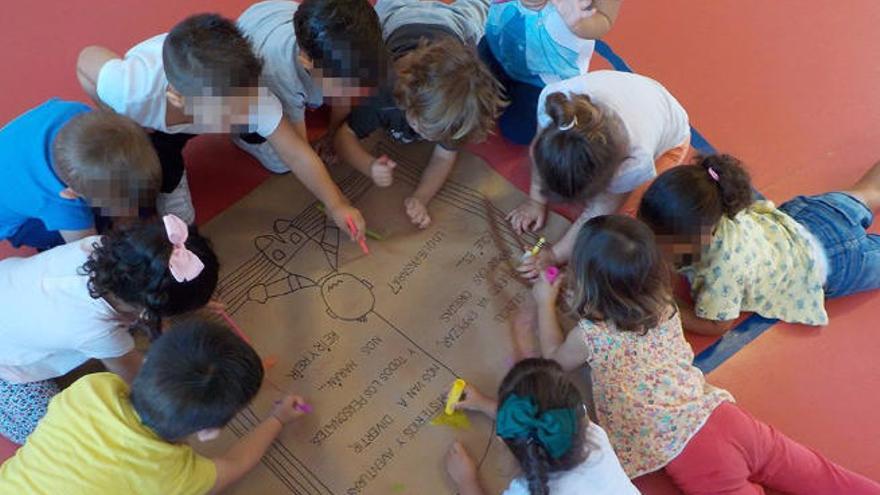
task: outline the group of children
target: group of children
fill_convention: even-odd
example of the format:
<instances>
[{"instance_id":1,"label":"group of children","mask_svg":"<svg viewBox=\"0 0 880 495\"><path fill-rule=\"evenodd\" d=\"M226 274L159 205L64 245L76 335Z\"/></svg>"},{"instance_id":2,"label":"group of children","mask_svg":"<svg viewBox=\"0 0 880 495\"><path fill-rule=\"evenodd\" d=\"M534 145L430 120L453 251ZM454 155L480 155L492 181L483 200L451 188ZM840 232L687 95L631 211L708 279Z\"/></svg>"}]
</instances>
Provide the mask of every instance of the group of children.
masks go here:
<instances>
[{"instance_id":1,"label":"group of children","mask_svg":"<svg viewBox=\"0 0 880 495\"><path fill-rule=\"evenodd\" d=\"M85 48L78 59L77 77L98 108L53 99L25 113L0 130L4 193L0 197L0 238L41 250L36 256L0 260L0 299L15 305L0 316L0 434L24 446L0 468L0 493L204 493L221 491L252 468L284 426L306 412L300 396L282 397L267 418L223 455L207 460L183 442L192 435L208 441L258 393L264 370L254 351L230 330L201 315L169 319L220 305L212 300L220 267L209 242L198 234L186 176L184 146L197 134L222 133L274 173L293 172L324 205L329 218L355 241L367 232L363 218L332 180L325 164L344 161L384 188L394 183L394 161L365 150L359 140L381 129L400 142L427 141L436 144L418 185L401 206L418 229L431 224L430 203L452 170L462 145L483 140L496 126L508 141L529 145L533 165L530 198L507 217L518 232L541 230L549 202L581 202L585 211L562 238L522 262L519 274L532 281L540 355L515 363L492 399L469 386L457 408L487 414L523 470L506 494L639 493L629 479L663 468L685 494L763 494L763 487L801 494L878 494L880 484L842 468L759 421L734 404L732 394L709 384L697 368L682 329L719 336L745 312L811 325L827 324L824 299L880 287L880 237L866 233L880 204L880 164L849 190L795 199L777 207L756 197L743 163L729 155L706 155L685 166L690 136L687 112L661 84L642 75L588 69L595 41L613 27L621 0L460 0L450 3L428 0L268 0L251 5L236 22L214 14L195 15L120 55L98 45ZM484 493L472 458L457 442L447 453L447 470L463 495ZM308 141L305 113L325 103L332 105L327 135L314 143ZM584 398L567 373L586 364L590 366L597 423L590 420ZM59 380L90 359L99 359L108 372L88 374L60 392ZM581 322L566 334L558 326L557 301L564 286L567 305ZM677 272L687 276L694 301L676 300L672 286ZM153 341L145 355L136 349L132 333L140 330ZM565 276L550 282L545 268L565 265ZM636 218L615 213L637 208Z\"/></svg>"}]
</instances>

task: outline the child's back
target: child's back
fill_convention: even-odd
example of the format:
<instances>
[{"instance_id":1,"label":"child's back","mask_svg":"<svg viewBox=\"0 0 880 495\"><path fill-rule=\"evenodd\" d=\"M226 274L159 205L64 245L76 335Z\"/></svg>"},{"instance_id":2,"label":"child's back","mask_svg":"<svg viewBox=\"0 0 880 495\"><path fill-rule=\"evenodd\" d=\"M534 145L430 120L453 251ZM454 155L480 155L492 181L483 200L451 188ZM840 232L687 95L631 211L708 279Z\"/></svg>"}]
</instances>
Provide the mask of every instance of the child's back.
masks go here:
<instances>
[{"instance_id":1,"label":"child's back","mask_svg":"<svg viewBox=\"0 0 880 495\"><path fill-rule=\"evenodd\" d=\"M214 484L216 476L215 466L209 459L199 456L187 444L176 444L165 441L143 425L129 400L129 388L122 379L112 373L97 373L82 378L55 397L35 434L14 456L0 467L0 492L11 494L96 494L125 493L188 494L207 493Z\"/></svg>"}]
</instances>

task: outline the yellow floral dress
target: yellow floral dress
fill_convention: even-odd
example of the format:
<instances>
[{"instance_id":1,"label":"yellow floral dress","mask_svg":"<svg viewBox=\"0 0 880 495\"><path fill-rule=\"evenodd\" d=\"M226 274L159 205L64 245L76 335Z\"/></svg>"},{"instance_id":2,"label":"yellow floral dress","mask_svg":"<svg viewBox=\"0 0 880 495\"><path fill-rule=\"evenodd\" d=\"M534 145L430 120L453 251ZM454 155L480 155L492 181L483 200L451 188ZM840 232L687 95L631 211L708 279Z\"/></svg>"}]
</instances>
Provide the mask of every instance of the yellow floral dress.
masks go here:
<instances>
[{"instance_id":1,"label":"yellow floral dress","mask_svg":"<svg viewBox=\"0 0 880 495\"><path fill-rule=\"evenodd\" d=\"M735 319L743 312L754 312L768 318L810 325L826 325L829 319L824 307L824 290L825 274L817 258L817 253L805 228L768 201L757 201L731 219L724 216L717 226L711 242L703 251L698 263L680 270L690 281L697 316L709 320L722 321Z\"/></svg>"},{"instance_id":2,"label":"yellow floral dress","mask_svg":"<svg viewBox=\"0 0 880 495\"><path fill-rule=\"evenodd\" d=\"M632 478L661 469L679 454L702 426L716 407L724 401L734 401L731 394L706 382L703 372L692 365L694 354L684 337L678 311L645 334L618 331L613 323L582 320L573 331L581 332L589 353L588 362L591 368L594 400L599 423L607 432L625 472Z\"/></svg>"}]
</instances>

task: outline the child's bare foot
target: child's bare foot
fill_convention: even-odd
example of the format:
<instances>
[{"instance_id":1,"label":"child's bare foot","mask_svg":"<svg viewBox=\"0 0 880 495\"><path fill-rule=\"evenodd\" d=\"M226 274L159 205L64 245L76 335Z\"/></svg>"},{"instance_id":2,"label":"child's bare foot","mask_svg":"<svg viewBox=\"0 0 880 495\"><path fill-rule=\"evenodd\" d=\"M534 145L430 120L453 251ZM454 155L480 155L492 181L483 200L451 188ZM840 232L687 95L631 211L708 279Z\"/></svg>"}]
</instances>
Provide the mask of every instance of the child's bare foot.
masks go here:
<instances>
[{"instance_id":1,"label":"child's bare foot","mask_svg":"<svg viewBox=\"0 0 880 495\"><path fill-rule=\"evenodd\" d=\"M872 166L867 173L863 175L860 179L851 189L846 192L860 199L873 211L880 209L880 161Z\"/></svg>"}]
</instances>

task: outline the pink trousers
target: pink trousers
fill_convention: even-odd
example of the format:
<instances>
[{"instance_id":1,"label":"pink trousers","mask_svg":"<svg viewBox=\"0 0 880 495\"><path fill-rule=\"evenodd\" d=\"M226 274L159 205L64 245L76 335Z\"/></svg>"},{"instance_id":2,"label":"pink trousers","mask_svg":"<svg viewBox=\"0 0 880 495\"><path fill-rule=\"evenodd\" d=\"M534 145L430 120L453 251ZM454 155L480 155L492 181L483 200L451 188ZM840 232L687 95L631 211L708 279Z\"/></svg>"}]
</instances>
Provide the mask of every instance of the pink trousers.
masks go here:
<instances>
[{"instance_id":1,"label":"pink trousers","mask_svg":"<svg viewBox=\"0 0 880 495\"><path fill-rule=\"evenodd\" d=\"M690 441L680 455L666 466L666 471L681 491L689 495L747 495L764 494L764 487L789 494L820 495L880 495L880 484L831 462L820 454L790 439L772 427L756 419L733 403L725 402L714 411L703 427Z\"/></svg>"}]
</instances>

